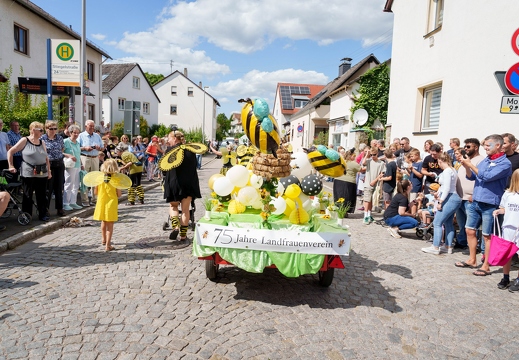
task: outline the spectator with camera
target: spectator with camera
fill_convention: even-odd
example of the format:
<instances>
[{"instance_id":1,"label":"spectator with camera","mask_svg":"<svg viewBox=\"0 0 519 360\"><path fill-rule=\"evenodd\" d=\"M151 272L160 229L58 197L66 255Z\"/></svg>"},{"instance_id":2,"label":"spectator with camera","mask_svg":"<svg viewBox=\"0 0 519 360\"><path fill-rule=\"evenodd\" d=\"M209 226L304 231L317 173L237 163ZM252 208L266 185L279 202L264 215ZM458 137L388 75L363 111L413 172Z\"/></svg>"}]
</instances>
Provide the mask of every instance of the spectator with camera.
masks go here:
<instances>
[{"instance_id":1,"label":"spectator with camera","mask_svg":"<svg viewBox=\"0 0 519 360\"><path fill-rule=\"evenodd\" d=\"M441 174L442 170L438 164L438 157L442 151L441 147L438 143L431 145L430 149L430 153L423 160L421 173L426 176L424 190L424 194L429 194L430 190L430 185L434 183L438 183L437 178Z\"/></svg>"}]
</instances>

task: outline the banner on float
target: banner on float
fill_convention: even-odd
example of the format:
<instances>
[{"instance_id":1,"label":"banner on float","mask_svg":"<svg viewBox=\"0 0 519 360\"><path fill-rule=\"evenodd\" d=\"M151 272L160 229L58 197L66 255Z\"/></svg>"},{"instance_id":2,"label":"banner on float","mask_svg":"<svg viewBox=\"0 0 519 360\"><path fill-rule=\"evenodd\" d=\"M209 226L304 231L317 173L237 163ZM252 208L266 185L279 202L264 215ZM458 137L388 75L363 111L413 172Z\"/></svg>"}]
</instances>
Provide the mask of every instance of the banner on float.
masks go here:
<instances>
[{"instance_id":1,"label":"banner on float","mask_svg":"<svg viewBox=\"0 0 519 360\"><path fill-rule=\"evenodd\" d=\"M232 227L202 223L197 223L196 238L198 244L204 246L231 248L239 249L269 251L293 253L315 254L330 255L349 255L351 241L346 231L337 233L326 233L300 232L292 230L269 230L249 229Z\"/></svg>"}]
</instances>

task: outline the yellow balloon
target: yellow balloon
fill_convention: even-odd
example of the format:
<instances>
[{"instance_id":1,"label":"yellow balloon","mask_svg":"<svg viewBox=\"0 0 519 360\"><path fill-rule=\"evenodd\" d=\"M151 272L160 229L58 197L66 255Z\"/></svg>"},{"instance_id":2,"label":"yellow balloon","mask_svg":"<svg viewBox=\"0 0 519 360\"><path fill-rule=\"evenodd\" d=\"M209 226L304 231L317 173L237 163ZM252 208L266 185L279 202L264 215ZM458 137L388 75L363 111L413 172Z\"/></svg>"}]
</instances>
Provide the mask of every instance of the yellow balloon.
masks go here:
<instances>
[{"instance_id":1,"label":"yellow balloon","mask_svg":"<svg viewBox=\"0 0 519 360\"><path fill-rule=\"evenodd\" d=\"M293 199L297 198L300 194L301 193L301 189L299 186L295 184L290 184L286 189L284 195L289 198L292 199Z\"/></svg>"},{"instance_id":2,"label":"yellow balloon","mask_svg":"<svg viewBox=\"0 0 519 360\"><path fill-rule=\"evenodd\" d=\"M214 181L218 178L223 177L224 177L224 175L217 173L218 174L214 174L209 178L208 183L208 185L211 190L213 190Z\"/></svg>"},{"instance_id":3,"label":"yellow balloon","mask_svg":"<svg viewBox=\"0 0 519 360\"><path fill-rule=\"evenodd\" d=\"M284 212L284 213L286 216L290 216L291 212L295 209L296 206L294 201L291 199L286 197L282 197L285 199L286 203L286 208Z\"/></svg>"}]
</instances>

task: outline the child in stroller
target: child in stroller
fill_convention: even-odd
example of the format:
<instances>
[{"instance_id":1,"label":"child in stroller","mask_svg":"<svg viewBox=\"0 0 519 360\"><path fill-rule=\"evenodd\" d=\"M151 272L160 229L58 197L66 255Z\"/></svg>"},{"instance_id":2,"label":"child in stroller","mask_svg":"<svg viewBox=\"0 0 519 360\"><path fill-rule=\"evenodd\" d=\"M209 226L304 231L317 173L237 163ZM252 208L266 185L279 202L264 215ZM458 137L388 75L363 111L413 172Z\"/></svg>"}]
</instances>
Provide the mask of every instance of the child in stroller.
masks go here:
<instances>
[{"instance_id":1,"label":"child in stroller","mask_svg":"<svg viewBox=\"0 0 519 360\"><path fill-rule=\"evenodd\" d=\"M433 223L434 215L436 211L436 206L438 202L435 195L439 188L439 184L431 184L430 187L431 193L426 195L422 193L417 197L418 207L419 209L417 213L418 217L421 222L416 231L416 236L420 238L428 241L432 239L433 233Z\"/></svg>"}]
</instances>

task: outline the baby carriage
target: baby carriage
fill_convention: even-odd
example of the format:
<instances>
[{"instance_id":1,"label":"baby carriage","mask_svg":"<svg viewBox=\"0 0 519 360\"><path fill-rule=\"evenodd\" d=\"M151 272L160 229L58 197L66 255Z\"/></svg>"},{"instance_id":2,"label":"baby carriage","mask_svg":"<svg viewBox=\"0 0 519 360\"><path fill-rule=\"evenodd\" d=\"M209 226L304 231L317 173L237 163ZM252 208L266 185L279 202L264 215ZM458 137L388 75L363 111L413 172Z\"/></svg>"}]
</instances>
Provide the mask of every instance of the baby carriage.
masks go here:
<instances>
[{"instance_id":1,"label":"baby carriage","mask_svg":"<svg viewBox=\"0 0 519 360\"><path fill-rule=\"evenodd\" d=\"M10 196L10 200L8 205L5 211L0 217L5 218L10 217L14 210L18 212L18 216L17 220L20 225L28 225L31 221L31 215L28 213L22 211L21 205L21 201L17 194L18 189L21 185L21 182L18 181L18 176L4 169L0 175L0 191L7 191Z\"/></svg>"},{"instance_id":2,"label":"baby carriage","mask_svg":"<svg viewBox=\"0 0 519 360\"><path fill-rule=\"evenodd\" d=\"M196 226L195 215L196 208L195 201L196 200L192 199L189 210L190 218L188 226L194 231ZM171 228L171 216L168 216L168 217L167 221L163 223L163 230L166 231ZM179 217L182 213L182 209L181 208L179 211Z\"/></svg>"}]
</instances>

